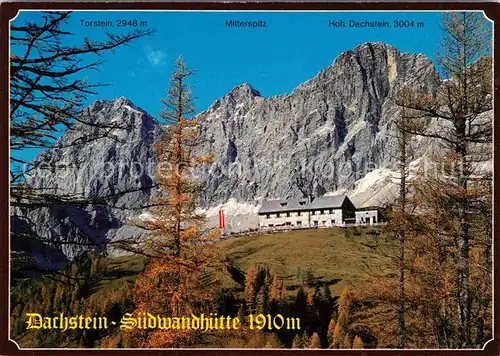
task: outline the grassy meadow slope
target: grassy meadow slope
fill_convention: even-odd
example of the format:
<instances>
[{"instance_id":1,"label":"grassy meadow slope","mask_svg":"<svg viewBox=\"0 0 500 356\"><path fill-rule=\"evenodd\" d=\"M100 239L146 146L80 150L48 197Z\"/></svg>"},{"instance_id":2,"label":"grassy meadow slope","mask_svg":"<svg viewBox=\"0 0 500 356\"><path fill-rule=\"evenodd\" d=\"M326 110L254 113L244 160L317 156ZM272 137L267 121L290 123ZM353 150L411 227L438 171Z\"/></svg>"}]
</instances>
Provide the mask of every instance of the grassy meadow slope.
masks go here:
<instances>
[{"instance_id":1,"label":"grassy meadow slope","mask_svg":"<svg viewBox=\"0 0 500 356\"><path fill-rule=\"evenodd\" d=\"M381 229L373 227L362 227L360 228L340 228L308 229L248 236L232 237L218 243L221 256L230 261L233 265L246 272L250 267L257 266L269 267L272 272L276 271L283 280L288 291L293 294L300 282L307 280L312 283L317 282L331 286L332 295L338 296L347 285L359 285L367 281L371 274L378 274L385 270L388 260L384 247L387 237L381 234ZM113 259L111 266L112 274L100 282L99 286L96 290L96 294L106 293L119 287L124 283L130 283L135 280L136 274L143 269L143 261L142 257L125 256ZM223 273L224 286L228 288L238 288L238 283L231 279L228 273Z\"/></svg>"},{"instance_id":2,"label":"grassy meadow slope","mask_svg":"<svg viewBox=\"0 0 500 356\"><path fill-rule=\"evenodd\" d=\"M381 229L373 227L355 228L346 228L307 229L287 232L271 233L234 237L218 242L221 258L229 262L238 269L245 272L251 267L268 267L272 273L276 272L283 281L289 297L294 299L299 285L329 285L333 296L338 296L346 286L352 285L359 287L368 282L371 274L379 274L386 271L388 259L383 248L387 241ZM86 300L87 305L101 305L103 300L109 300L111 304L120 302L111 300L119 299L124 287L132 292L135 279L144 267L144 258L139 256L123 256L121 257L108 259L106 269L102 271L102 275L91 284ZM243 297L243 286L235 281L230 274L225 271L221 273L223 287L232 289L239 298ZM35 347L37 338L41 336L29 329L15 340L23 347ZM55 340L53 346L78 347L81 345L72 341L64 342ZM28 285L20 286L17 293L32 289L28 286L35 282L26 281Z\"/></svg>"},{"instance_id":3,"label":"grassy meadow slope","mask_svg":"<svg viewBox=\"0 0 500 356\"><path fill-rule=\"evenodd\" d=\"M346 285L363 283L371 273L380 273L387 261L384 251L380 245L385 243L385 237L381 235L379 229L366 227L367 228L335 228L299 230L287 232L230 238L220 243L221 252L236 266L245 271L249 268L256 265L269 267L271 271L276 271L283 280L288 290L294 290L302 279L318 280L321 284L329 284L333 295L338 295Z\"/></svg>"}]
</instances>

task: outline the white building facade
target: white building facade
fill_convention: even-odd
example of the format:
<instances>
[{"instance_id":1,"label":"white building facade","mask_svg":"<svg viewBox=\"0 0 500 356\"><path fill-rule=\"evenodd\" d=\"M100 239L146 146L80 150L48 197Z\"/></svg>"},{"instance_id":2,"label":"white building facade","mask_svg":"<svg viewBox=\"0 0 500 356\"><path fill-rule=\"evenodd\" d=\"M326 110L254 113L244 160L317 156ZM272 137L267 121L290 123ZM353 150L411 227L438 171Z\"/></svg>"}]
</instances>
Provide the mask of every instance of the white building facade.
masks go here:
<instances>
[{"instance_id":1,"label":"white building facade","mask_svg":"<svg viewBox=\"0 0 500 356\"><path fill-rule=\"evenodd\" d=\"M377 224L381 222L380 214L378 210L379 209L375 209L371 208L369 209L363 209L355 212L355 218L356 224Z\"/></svg>"},{"instance_id":2,"label":"white building facade","mask_svg":"<svg viewBox=\"0 0 500 356\"><path fill-rule=\"evenodd\" d=\"M356 209L347 196L343 195L337 196L324 196L312 200L306 199L269 200L264 202L258 213L259 219L259 227L262 229L287 229L317 227L321 227L344 226L355 221L355 213Z\"/></svg>"}]
</instances>

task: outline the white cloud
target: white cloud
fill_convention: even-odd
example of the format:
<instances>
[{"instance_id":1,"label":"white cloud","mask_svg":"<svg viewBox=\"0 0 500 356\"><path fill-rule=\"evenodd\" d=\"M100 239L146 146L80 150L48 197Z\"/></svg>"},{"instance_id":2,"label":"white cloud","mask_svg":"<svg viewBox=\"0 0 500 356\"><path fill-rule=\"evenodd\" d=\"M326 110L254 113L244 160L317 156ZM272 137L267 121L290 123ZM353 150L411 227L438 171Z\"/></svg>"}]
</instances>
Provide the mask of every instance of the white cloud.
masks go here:
<instances>
[{"instance_id":1,"label":"white cloud","mask_svg":"<svg viewBox=\"0 0 500 356\"><path fill-rule=\"evenodd\" d=\"M165 52L159 49L155 49L149 46L145 48L146 53L146 57L151 65L155 67L158 66L164 65L166 62L166 57L167 57Z\"/></svg>"}]
</instances>

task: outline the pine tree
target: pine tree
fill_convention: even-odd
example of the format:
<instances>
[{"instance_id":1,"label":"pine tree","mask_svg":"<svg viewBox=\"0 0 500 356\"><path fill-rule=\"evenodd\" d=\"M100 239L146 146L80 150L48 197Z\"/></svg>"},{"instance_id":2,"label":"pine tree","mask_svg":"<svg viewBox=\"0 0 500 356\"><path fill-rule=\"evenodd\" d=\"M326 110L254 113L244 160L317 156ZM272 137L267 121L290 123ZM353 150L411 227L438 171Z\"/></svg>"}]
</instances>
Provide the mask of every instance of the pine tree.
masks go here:
<instances>
[{"instance_id":1,"label":"pine tree","mask_svg":"<svg viewBox=\"0 0 500 356\"><path fill-rule=\"evenodd\" d=\"M322 298L325 304L330 304L331 302L332 297L331 293L330 288L326 283L323 288Z\"/></svg>"},{"instance_id":2,"label":"pine tree","mask_svg":"<svg viewBox=\"0 0 500 356\"><path fill-rule=\"evenodd\" d=\"M320 312L319 293L319 289L316 285L316 288L308 293L306 301L307 303L307 316L308 314L307 322L311 325L316 326L316 325L320 326Z\"/></svg>"},{"instance_id":3,"label":"pine tree","mask_svg":"<svg viewBox=\"0 0 500 356\"><path fill-rule=\"evenodd\" d=\"M311 337L309 344L309 348L315 349L320 348L321 348L321 342L319 336L317 332L314 332L312 336Z\"/></svg>"},{"instance_id":4,"label":"pine tree","mask_svg":"<svg viewBox=\"0 0 500 356\"><path fill-rule=\"evenodd\" d=\"M299 333L297 333L294 338L292 342L292 348L294 349L298 349L302 347L302 341L301 337Z\"/></svg>"},{"instance_id":5,"label":"pine tree","mask_svg":"<svg viewBox=\"0 0 500 356\"><path fill-rule=\"evenodd\" d=\"M269 311L268 289L268 287L264 283L261 287L259 292L257 296L257 302L256 311L259 313L263 314L267 314Z\"/></svg>"},{"instance_id":6,"label":"pine tree","mask_svg":"<svg viewBox=\"0 0 500 356\"><path fill-rule=\"evenodd\" d=\"M397 103L401 108L401 112L399 116L395 121L397 132L396 143L399 154L398 159L399 167L399 190L397 199L393 207L393 209L387 230L393 233L397 237L398 245L396 255L394 259L396 265L398 278L397 287L397 300L393 301L396 306L397 323L396 336L396 344L398 348L404 348L406 340L405 321L405 301L406 297L405 290L405 259L406 241L410 226L408 222L409 218L408 213L409 208L408 195L408 185L407 180L409 172L409 164L411 159L410 146L411 133L420 130L419 124L411 120L412 112L406 106L411 100L411 93L406 87L398 93Z\"/></svg>"},{"instance_id":7,"label":"pine tree","mask_svg":"<svg viewBox=\"0 0 500 356\"><path fill-rule=\"evenodd\" d=\"M362 349L364 348L364 344L362 340L359 336L356 335L353 342L352 348L355 349Z\"/></svg>"},{"instance_id":8,"label":"pine tree","mask_svg":"<svg viewBox=\"0 0 500 356\"><path fill-rule=\"evenodd\" d=\"M298 288L295 300L295 307L296 311L299 310L303 310L307 304L306 298L304 290L302 286L298 286L300 287Z\"/></svg>"}]
</instances>

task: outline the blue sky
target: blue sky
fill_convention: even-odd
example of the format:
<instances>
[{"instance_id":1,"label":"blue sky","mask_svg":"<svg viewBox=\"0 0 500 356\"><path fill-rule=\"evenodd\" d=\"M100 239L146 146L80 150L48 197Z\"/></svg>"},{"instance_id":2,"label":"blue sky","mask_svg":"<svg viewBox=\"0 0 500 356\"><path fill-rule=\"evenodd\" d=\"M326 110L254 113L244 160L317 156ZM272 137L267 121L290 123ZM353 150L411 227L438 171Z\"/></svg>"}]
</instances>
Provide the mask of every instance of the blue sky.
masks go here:
<instances>
[{"instance_id":1,"label":"blue sky","mask_svg":"<svg viewBox=\"0 0 500 356\"><path fill-rule=\"evenodd\" d=\"M112 84L98 89L99 93L89 97L89 102L99 99L112 99L124 96L154 116L158 116L163 107L159 100L164 97L175 58L182 54L188 66L197 71L191 82L196 99L195 104L198 112L207 109L210 104L240 83L247 82L264 96L290 93L297 86L331 64L340 53L367 41L382 41L396 47L402 52L423 53L434 60L441 36L440 12L216 12L128 12L108 11L92 12L73 12L66 29L74 33L70 42L79 43L84 36L93 39L102 39L105 32L128 32L118 27L94 28L82 26L80 20L109 20L116 24L118 20L130 20L147 21L147 28L157 31L154 35L136 40L131 45L103 55L104 63L98 72L86 72L89 82ZM407 20L424 23L424 28L328 28L328 20L355 20L402 21ZM224 25L226 20L267 20L267 28L229 28ZM39 12L21 12L14 21L17 26L40 16Z\"/></svg>"}]
</instances>

